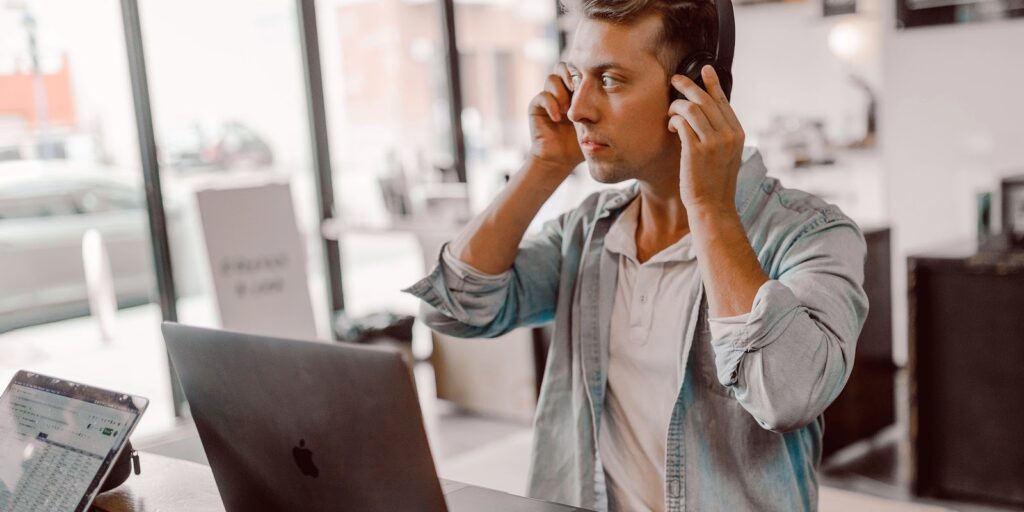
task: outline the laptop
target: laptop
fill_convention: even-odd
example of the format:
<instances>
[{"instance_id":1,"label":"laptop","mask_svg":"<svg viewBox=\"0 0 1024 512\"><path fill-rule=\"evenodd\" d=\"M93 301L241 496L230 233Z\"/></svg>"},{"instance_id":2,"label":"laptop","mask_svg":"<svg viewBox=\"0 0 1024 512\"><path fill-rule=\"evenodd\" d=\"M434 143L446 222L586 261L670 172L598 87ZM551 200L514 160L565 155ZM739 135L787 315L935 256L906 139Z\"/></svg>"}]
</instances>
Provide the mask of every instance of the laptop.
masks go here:
<instances>
[{"instance_id":1,"label":"laptop","mask_svg":"<svg viewBox=\"0 0 1024 512\"><path fill-rule=\"evenodd\" d=\"M148 399L102 389L26 371L18 371L0 397L0 511L9 512L51 511L56 512L83 512L88 510L148 404Z\"/></svg>"},{"instance_id":2,"label":"laptop","mask_svg":"<svg viewBox=\"0 0 1024 512\"><path fill-rule=\"evenodd\" d=\"M584 509L540 501L458 482L438 479L426 436L411 371L396 350L381 347L292 340L186 326L165 322L162 327L166 345L187 397L195 423L225 507L229 512L262 510L303 511L349 510L360 511L427 511L564 512Z\"/></svg>"}]
</instances>

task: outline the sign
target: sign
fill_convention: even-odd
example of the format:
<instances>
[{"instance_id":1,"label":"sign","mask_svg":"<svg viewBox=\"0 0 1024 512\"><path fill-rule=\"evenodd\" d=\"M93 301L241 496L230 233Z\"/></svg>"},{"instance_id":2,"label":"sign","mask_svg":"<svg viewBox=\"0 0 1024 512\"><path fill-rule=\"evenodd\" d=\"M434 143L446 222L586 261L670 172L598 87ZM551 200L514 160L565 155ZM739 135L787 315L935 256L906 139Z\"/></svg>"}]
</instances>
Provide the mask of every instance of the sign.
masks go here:
<instances>
[{"instance_id":1,"label":"sign","mask_svg":"<svg viewBox=\"0 0 1024 512\"><path fill-rule=\"evenodd\" d=\"M271 336L301 339L317 339L317 334L308 285L307 264L302 237L297 226L289 184L272 184L258 187L198 191L197 198L214 288L222 327L228 330Z\"/></svg>"}]
</instances>

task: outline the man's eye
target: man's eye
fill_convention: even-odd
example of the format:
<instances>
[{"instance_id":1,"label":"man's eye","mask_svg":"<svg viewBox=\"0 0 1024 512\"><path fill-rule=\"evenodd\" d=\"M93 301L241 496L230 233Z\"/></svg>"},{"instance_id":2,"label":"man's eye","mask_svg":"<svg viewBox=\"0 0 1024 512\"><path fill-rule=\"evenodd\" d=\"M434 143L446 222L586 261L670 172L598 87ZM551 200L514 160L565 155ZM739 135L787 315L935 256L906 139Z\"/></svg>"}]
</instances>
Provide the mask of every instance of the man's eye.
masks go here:
<instances>
[{"instance_id":1,"label":"man's eye","mask_svg":"<svg viewBox=\"0 0 1024 512\"><path fill-rule=\"evenodd\" d=\"M618 82L615 78L608 76L602 76L601 81L602 79L602 86L605 87L610 87L614 86L618 84Z\"/></svg>"}]
</instances>

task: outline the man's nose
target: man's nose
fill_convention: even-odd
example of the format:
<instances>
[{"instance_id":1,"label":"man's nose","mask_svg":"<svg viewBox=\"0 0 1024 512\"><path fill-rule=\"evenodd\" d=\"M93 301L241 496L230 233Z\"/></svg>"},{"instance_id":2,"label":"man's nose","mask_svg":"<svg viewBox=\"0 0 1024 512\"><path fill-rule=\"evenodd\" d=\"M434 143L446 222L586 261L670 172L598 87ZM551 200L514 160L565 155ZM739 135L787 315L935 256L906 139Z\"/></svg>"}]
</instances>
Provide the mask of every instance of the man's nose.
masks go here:
<instances>
[{"instance_id":1,"label":"man's nose","mask_svg":"<svg viewBox=\"0 0 1024 512\"><path fill-rule=\"evenodd\" d=\"M570 107L567 112L568 118L574 123L595 123L598 119L598 113L596 108L593 89L588 80L581 80L573 93Z\"/></svg>"}]
</instances>

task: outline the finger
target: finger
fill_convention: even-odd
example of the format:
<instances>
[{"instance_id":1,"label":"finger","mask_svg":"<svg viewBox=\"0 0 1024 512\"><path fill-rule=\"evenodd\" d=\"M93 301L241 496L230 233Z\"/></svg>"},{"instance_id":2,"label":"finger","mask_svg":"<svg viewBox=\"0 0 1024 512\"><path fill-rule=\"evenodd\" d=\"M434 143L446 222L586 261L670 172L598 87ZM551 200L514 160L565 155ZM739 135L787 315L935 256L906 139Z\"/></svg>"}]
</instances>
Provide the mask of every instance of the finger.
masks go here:
<instances>
[{"instance_id":1,"label":"finger","mask_svg":"<svg viewBox=\"0 0 1024 512\"><path fill-rule=\"evenodd\" d=\"M559 62L555 67L554 74L558 75L562 80L566 87L570 92L574 92L574 86L570 70L565 62Z\"/></svg>"},{"instance_id":2,"label":"finger","mask_svg":"<svg viewBox=\"0 0 1024 512\"><path fill-rule=\"evenodd\" d=\"M735 129L741 129L739 121L722 87L720 79L716 71L713 66L707 65L702 69L702 77L707 88L708 93L719 105L719 110L727 123Z\"/></svg>"},{"instance_id":3,"label":"finger","mask_svg":"<svg viewBox=\"0 0 1024 512\"><path fill-rule=\"evenodd\" d=\"M700 106L711 125L716 130L723 130L730 126L721 111L721 104L715 100L697 84L684 75L675 75L672 80L672 85L686 96L686 101L696 104Z\"/></svg>"},{"instance_id":4,"label":"finger","mask_svg":"<svg viewBox=\"0 0 1024 512\"><path fill-rule=\"evenodd\" d=\"M710 65L705 65L701 70L701 74L706 88L706 92L716 101L720 103L728 103L727 96L722 88L720 79L714 67Z\"/></svg>"},{"instance_id":5,"label":"finger","mask_svg":"<svg viewBox=\"0 0 1024 512\"><path fill-rule=\"evenodd\" d=\"M554 122L561 122L563 118L559 104L554 95L546 91L542 91L531 100L530 107L530 115L541 115L545 112L549 118Z\"/></svg>"},{"instance_id":6,"label":"finger","mask_svg":"<svg viewBox=\"0 0 1024 512\"><path fill-rule=\"evenodd\" d=\"M680 140L689 144L695 144L699 142L698 136L691 128L683 117L677 115L670 117L669 124L669 130L680 135L679 136Z\"/></svg>"},{"instance_id":7,"label":"finger","mask_svg":"<svg viewBox=\"0 0 1024 512\"><path fill-rule=\"evenodd\" d=\"M702 142L706 142L715 136L717 132L711 125L709 121L701 107L691 102L684 100L676 100L670 109L670 115L682 117L689 125L697 135Z\"/></svg>"},{"instance_id":8,"label":"finger","mask_svg":"<svg viewBox=\"0 0 1024 512\"><path fill-rule=\"evenodd\" d=\"M555 98L559 105L559 111L563 113L567 112L571 104L571 93L565 85L561 77L555 74L552 74L547 77L544 88L544 91L549 93Z\"/></svg>"}]
</instances>

